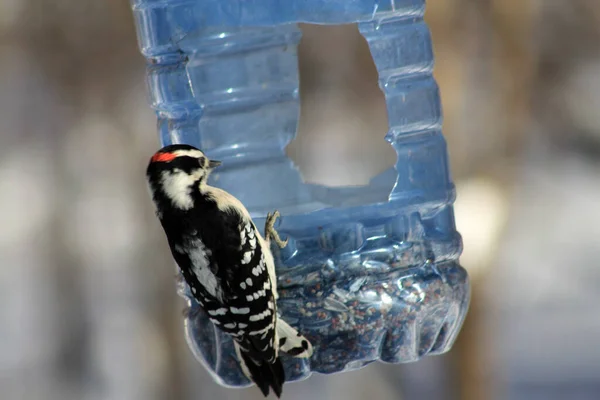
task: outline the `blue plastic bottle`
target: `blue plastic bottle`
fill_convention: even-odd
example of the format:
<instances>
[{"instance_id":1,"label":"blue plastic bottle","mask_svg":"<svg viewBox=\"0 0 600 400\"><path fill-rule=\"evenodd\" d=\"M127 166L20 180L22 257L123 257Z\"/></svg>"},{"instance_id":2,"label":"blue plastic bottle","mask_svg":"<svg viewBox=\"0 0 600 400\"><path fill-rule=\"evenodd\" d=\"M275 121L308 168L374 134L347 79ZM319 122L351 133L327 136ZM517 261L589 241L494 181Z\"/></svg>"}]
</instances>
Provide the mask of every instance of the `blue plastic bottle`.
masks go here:
<instances>
[{"instance_id":1,"label":"blue plastic bottle","mask_svg":"<svg viewBox=\"0 0 600 400\"><path fill-rule=\"evenodd\" d=\"M450 349L468 309L469 287L466 271L457 264L462 242L455 228L452 205L456 193L449 174L445 141L441 132L442 117L438 89L432 76L433 60L429 31L423 20L424 0L328 0L132 0L141 50L148 61L147 77L152 106L157 112L161 144L182 143L192 144L224 164L212 176L212 183L234 194L244 203L260 228L267 212L277 209L282 213L279 234L290 239L285 250L273 249L277 265L280 299L278 304L283 317L311 340L316 350L311 360L284 359L287 380L307 378L312 372L331 373L358 368L376 360L394 363L412 362L428 354L440 354ZM398 154L396 166L374 178L369 186L357 188L329 188L305 184L283 149L295 136L299 115L298 69L296 48L301 36L295 22L327 24L357 22L371 49L386 100L390 127L386 138ZM179 292L188 299L192 311L186 321L186 334L190 348L220 384L227 386L250 385L238 366L230 339L215 329L191 297L185 284L180 282ZM383 194L389 202L372 203Z\"/></svg>"}]
</instances>

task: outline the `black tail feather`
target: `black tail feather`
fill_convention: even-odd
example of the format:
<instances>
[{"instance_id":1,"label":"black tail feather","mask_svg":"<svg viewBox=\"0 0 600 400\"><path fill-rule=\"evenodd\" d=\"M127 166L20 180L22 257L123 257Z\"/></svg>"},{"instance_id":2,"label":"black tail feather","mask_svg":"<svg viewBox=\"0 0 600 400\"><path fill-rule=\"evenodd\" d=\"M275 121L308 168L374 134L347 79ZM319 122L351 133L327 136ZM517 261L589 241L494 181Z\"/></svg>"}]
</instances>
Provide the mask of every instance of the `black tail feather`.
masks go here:
<instances>
[{"instance_id":1,"label":"black tail feather","mask_svg":"<svg viewBox=\"0 0 600 400\"><path fill-rule=\"evenodd\" d=\"M265 397L268 397L270 387L278 398L281 396L283 383L285 382L285 375L283 366L279 357L277 358L274 363L271 363L264 361L257 362L249 356L247 352L241 350L241 355L246 366L251 375L250 377L261 391Z\"/></svg>"}]
</instances>

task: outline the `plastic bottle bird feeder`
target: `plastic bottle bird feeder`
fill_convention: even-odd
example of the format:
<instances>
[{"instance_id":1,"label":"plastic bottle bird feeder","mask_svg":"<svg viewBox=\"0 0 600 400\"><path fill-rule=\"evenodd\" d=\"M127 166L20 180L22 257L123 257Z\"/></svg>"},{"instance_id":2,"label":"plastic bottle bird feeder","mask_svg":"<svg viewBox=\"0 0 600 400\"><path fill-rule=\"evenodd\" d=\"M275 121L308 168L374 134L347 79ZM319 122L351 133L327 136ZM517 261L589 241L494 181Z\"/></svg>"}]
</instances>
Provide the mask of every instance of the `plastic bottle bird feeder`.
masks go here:
<instances>
[{"instance_id":1,"label":"plastic bottle bird feeder","mask_svg":"<svg viewBox=\"0 0 600 400\"><path fill-rule=\"evenodd\" d=\"M161 144L186 143L202 149L209 157L223 161L223 166L212 175L212 184L230 192L245 204L259 228L263 226L266 213L278 209L282 215L278 231L290 241L285 249L272 248L276 260L280 298L278 304L282 317L312 341L315 351L310 361L283 357L287 381L307 378L312 372L333 373L359 368L376 360L392 363L413 362L426 355L440 354L450 350L465 317L469 301L469 278L458 262L462 241L455 228L452 204L456 195L448 168L446 144L441 132L442 117L438 89L432 76L433 60L429 31L423 20L424 0L356 1L292 0L285 1L195 0L132 0L141 50L148 61L147 77L152 106L157 112ZM398 153L395 168L378 175L368 186L356 188L329 188L303 183L299 173L283 150L294 137L299 117L298 69L296 48L301 36L295 22L333 24L358 22L359 30L367 40L379 74L380 86L385 95L390 127L385 138ZM188 343L196 356L222 385L239 387L251 384L239 368L230 338L220 333L197 306L184 282L180 282L179 293L188 300L190 311L185 323ZM383 195L387 202L370 203Z\"/></svg>"}]
</instances>

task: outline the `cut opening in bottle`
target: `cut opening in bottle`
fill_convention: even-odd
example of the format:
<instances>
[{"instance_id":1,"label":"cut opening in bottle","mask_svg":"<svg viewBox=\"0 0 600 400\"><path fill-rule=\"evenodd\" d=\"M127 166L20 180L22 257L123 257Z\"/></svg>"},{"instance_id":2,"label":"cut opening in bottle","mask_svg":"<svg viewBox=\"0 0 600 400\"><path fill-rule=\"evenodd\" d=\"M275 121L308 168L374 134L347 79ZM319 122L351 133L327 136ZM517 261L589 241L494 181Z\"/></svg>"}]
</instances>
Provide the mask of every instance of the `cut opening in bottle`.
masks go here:
<instances>
[{"instance_id":1,"label":"cut opening in bottle","mask_svg":"<svg viewBox=\"0 0 600 400\"><path fill-rule=\"evenodd\" d=\"M301 112L296 138L287 146L286 153L298 167L305 183L334 187L365 186L386 171L392 174L387 190L382 190L379 201L386 201L395 181L395 172L392 168L396 160L396 152L385 139L389 126L384 95L378 86L378 74L366 40L360 33L356 24L329 26L300 24L303 36L298 49L300 84Z\"/></svg>"}]
</instances>

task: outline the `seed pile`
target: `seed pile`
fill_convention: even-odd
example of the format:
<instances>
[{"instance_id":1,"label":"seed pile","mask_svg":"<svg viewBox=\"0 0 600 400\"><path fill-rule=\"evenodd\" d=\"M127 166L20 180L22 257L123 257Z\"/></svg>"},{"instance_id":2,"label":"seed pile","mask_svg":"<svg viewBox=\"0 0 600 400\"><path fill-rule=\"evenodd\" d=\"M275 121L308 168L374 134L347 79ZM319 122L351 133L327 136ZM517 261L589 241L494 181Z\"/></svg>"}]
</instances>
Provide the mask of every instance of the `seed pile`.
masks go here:
<instances>
[{"instance_id":1,"label":"seed pile","mask_svg":"<svg viewBox=\"0 0 600 400\"><path fill-rule=\"evenodd\" d=\"M465 316L469 296L466 272L456 262L436 263L426 262L421 267L374 272L367 267L362 275L337 271L335 280L327 279L331 274L328 267L322 269L324 276L315 277L308 274L295 274L293 285L280 285L279 311L286 321L300 330L312 342L315 352L309 361L282 356L288 381L305 379L313 372L332 373L356 369L377 360L393 363L402 363L416 360L428 354L439 354L449 349ZM196 303L192 300L186 285L180 281L180 293L191 301L187 321L187 334L196 355L226 386L246 386L250 384L239 368L231 339L216 329Z\"/></svg>"}]
</instances>

